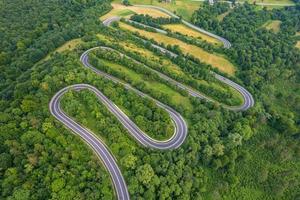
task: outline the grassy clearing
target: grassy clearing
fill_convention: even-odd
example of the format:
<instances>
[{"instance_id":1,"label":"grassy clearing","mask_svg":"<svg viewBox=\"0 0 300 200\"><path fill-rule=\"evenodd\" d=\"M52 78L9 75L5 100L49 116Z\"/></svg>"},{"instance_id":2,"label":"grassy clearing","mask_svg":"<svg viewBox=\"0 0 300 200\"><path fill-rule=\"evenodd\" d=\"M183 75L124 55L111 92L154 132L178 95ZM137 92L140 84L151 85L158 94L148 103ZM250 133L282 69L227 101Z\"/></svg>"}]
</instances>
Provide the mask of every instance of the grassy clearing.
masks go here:
<instances>
[{"instance_id":1,"label":"grassy clearing","mask_svg":"<svg viewBox=\"0 0 300 200\"><path fill-rule=\"evenodd\" d=\"M197 58L201 60L201 61L211 65L216 68L217 68L221 71L231 75L234 75L236 69L235 68L233 64L231 63L226 59L220 55L212 54L207 52L200 48L196 46L185 43L175 38L172 38L162 34L158 33L146 32L148 31L138 29L129 25L124 23L120 23L120 27L127 30L134 32L138 32L141 35L149 39L152 39L160 43L163 43L167 45L175 45L173 44L179 45L183 52L183 53L192 55Z\"/></svg>"},{"instance_id":2,"label":"grassy clearing","mask_svg":"<svg viewBox=\"0 0 300 200\"><path fill-rule=\"evenodd\" d=\"M230 10L218 16L217 19L219 22L223 21L223 20L230 12Z\"/></svg>"},{"instance_id":3,"label":"grassy clearing","mask_svg":"<svg viewBox=\"0 0 300 200\"><path fill-rule=\"evenodd\" d=\"M188 27L183 24L169 24L162 26L167 29L168 29L173 32L178 32L184 35L187 35L194 38L200 39L213 44L222 46L222 43L216 39L211 37L207 35L194 30Z\"/></svg>"},{"instance_id":4,"label":"grassy clearing","mask_svg":"<svg viewBox=\"0 0 300 200\"><path fill-rule=\"evenodd\" d=\"M79 37L78 39L74 39L67 42L63 45L55 50L55 52L61 53L62 52L68 50L73 50L78 44L82 43L82 41Z\"/></svg>"},{"instance_id":5,"label":"grassy clearing","mask_svg":"<svg viewBox=\"0 0 300 200\"><path fill-rule=\"evenodd\" d=\"M272 30L273 32L278 33L280 30L281 21L277 20L272 20L267 22L262 26L268 30Z\"/></svg>"},{"instance_id":6,"label":"grassy clearing","mask_svg":"<svg viewBox=\"0 0 300 200\"><path fill-rule=\"evenodd\" d=\"M171 101L175 104L189 109L190 111L192 108L192 106L188 98L188 97L183 96L176 91L164 84L160 83L156 81L148 80L148 78L141 74L139 74L132 70L118 64L104 60L100 60L107 66L111 68L114 71L120 72L130 79L136 82L143 82L145 85L145 87L159 93L162 93L170 97Z\"/></svg>"}]
</instances>

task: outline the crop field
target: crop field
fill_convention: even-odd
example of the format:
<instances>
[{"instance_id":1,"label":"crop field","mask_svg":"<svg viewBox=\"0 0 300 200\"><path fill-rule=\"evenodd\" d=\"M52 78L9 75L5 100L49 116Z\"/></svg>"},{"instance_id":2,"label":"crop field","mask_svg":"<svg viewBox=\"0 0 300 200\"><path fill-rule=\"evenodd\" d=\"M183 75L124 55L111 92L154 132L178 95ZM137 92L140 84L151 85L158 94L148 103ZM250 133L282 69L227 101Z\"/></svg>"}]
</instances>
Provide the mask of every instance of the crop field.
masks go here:
<instances>
[{"instance_id":1,"label":"crop field","mask_svg":"<svg viewBox=\"0 0 300 200\"><path fill-rule=\"evenodd\" d=\"M164 25L163 27L172 31L173 32L178 32L184 35L186 35L195 38L200 39L213 44L221 46L223 44L220 41L207 35L194 30L188 27L183 24L166 24L168 25Z\"/></svg>"},{"instance_id":2,"label":"crop field","mask_svg":"<svg viewBox=\"0 0 300 200\"><path fill-rule=\"evenodd\" d=\"M127 30L134 32L138 32L140 35L149 39L153 39L159 43L163 43L167 45L173 45L175 44L179 46L183 52L183 53L192 55L197 58L201 60L203 62L209 64L223 72L227 73L231 75L234 75L236 69L235 68L233 64L231 63L225 58L220 55L213 54L209 53L198 47L183 42L175 38L172 38L162 34L158 33L154 33L139 29L136 28L124 23L120 23L120 27Z\"/></svg>"}]
</instances>

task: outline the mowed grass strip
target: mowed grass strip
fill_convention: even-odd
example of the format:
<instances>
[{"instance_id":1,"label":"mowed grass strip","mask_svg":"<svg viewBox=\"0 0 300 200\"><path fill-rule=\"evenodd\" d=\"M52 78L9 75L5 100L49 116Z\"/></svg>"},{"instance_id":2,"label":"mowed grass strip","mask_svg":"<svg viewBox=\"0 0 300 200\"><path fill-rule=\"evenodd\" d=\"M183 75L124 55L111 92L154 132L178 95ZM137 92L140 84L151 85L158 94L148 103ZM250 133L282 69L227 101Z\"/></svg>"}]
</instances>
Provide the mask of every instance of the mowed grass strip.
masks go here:
<instances>
[{"instance_id":1,"label":"mowed grass strip","mask_svg":"<svg viewBox=\"0 0 300 200\"><path fill-rule=\"evenodd\" d=\"M184 35L186 35L194 38L203 40L210 43L221 46L223 44L220 41L214 38L207 35L194 30L190 28L183 24L170 24L162 26L167 29L168 29L173 32L178 32Z\"/></svg>"},{"instance_id":2,"label":"mowed grass strip","mask_svg":"<svg viewBox=\"0 0 300 200\"><path fill-rule=\"evenodd\" d=\"M189 98L182 95L173 89L166 85L162 83L156 81L148 80L148 79L144 77L144 75L137 73L134 71L116 63L111 62L103 59L101 59L102 63L109 67L114 71L115 71L119 72L123 74L127 77L135 82L143 82L145 85L145 87L159 93L162 93L170 97L171 101L175 104L181 106L190 110L192 109L192 106L189 100Z\"/></svg>"},{"instance_id":3,"label":"mowed grass strip","mask_svg":"<svg viewBox=\"0 0 300 200\"><path fill-rule=\"evenodd\" d=\"M281 21L279 20L272 20L267 22L262 26L268 30L272 30L273 32L278 33L280 30Z\"/></svg>"},{"instance_id":4,"label":"mowed grass strip","mask_svg":"<svg viewBox=\"0 0 300 200\"><path fill-rule=\"evenodd\" d=\"M183 53L192 55L200 60L205 63L209 64L223 72L233 76L236 70L233 64L230 62L225 58L223 56L209 53L198 47L193 45L188 44L179 40L175 38L169 37L165 35L158 33L154 33L139 29L136 28L124 23L120 23L120 28L128 30L134 32L138 32L140 35L149 39L152 39L159 43L163 43L167 45L175 45L175 44L179 46L183 52Z\"/></svg>"}]
</instances>

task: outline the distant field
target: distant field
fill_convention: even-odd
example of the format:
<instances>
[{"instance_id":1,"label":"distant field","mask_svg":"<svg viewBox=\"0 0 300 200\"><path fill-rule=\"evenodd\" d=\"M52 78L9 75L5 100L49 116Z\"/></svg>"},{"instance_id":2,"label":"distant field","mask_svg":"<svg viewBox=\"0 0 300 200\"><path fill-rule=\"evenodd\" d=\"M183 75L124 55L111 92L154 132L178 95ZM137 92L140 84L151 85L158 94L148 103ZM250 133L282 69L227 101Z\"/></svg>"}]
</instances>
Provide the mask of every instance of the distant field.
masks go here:
<instances>
[{"instance_id":1,"label":"distant field","mask_svg":"<svg viewBox=\"0 0 300 200\"><path fill-rule=\"evenodd\" d=\"M168 17L170 16L160 11L154 9L144 8L132 6L125 6L119 3L112 3L113 9L108 13L100 18L100 20L103 20L113 16L119 16L124 17L129 16L136 13L137 14L147 14L151 16L156 18L159 17Z\"/></svg>"},{"instance_id":2,"label":"distant field","mask_svg":"<svg viewBox=\"0 0 300 200\"><path fill-rule=\"evenodd\" d=\"M227 73L231 75L234 75L235 71L235 66L226 59L220 55L213 54L209 53L198 47L183 42L175 38L172 38L162 34L158 33L147 32L147 31L135 28L129 25L124 23L120 23L120 27L127 30L134 32L137 32L141 35L147 38L152 39L160 43L163 43L167 45L179 45L183 52L183 53L192 55L201 60L201 61L211 65L217 68L221 71Z\"/></svg>"},{"instance_id":3,"label":"distant field","mask_svg":"<svg viewBox=\"0 0 300 200\"><path fill-rule=\"evenodd\" d=\"M273 20L269 21L262 26L268 30L271 30L275 32L276 33L278 33L280 30L281 21L277 20Z\"/></svg>"},{"instance_id":4,"label":"distant field","mask_svg":"<svg viewBox=\"0 0 300 200\"><path fill-rule=\"evenodd\" d=\"M191 20L190 19L194 11L198 9L201 5L203 3L199 1L185 0L173 0L172 3L161 3L157 0L130 0L131 4L137 4L154 5L162 7L167 9L173 12L175 12L182 17L187 20ZM113 2L121 3L121 0L116 0Z\"/></svg>"},{"instance_id":5,"label":"distant field","mask_svg":"<svg viewBox=\"0 0 300 200\"><path fill-rule=\"evenodd\" d=\"M204 40L210 43L217 45L222 45L222 43L218 40L209 36L194 30L182 24L167 24L169 25L164 25L163 27L168 29L172 31L173 32L178 32L184 35L187 35L191 37L198 38L202 40Z\"/></svg>"}]
</instances>

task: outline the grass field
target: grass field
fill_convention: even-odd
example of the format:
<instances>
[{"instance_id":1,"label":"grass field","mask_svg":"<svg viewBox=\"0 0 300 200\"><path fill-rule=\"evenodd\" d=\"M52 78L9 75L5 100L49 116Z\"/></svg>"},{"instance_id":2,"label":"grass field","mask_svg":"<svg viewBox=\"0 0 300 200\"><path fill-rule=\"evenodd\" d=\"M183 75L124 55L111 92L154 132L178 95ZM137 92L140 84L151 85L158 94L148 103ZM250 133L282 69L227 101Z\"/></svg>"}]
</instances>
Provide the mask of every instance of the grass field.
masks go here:
<instances>
[{"instance_id":1,"label":"grass field","mask_svg":"<svg viewBox=\"0 0 300 200\"><path fill-rule=\"evenodd\" d=\"M183 24L167 24L169 25L164 25L163 27L168 29L172 31L173 32L178 32L184 35L187 35L194 38L200 39L205 41L216 45L220 45L221 47L222 43L220 41L207 35L194 30L188 27Z\"/></svg>"},{"instance_id":2,"label":"grass field","mask_svg":"<svg viewBox=\"0 0 300 200\"><path fill-rule=\"evenodd\" d=\"M268 30L271 30L275 32L276 33L278 33L280 30L281 21L277 20L271 20L269 21L262 26Z\"/></svg>"},{"instance_id":3,"label":"grass field","mask_svg":"<svg viewBox=\"0 0 300 200\"><path fill-rule=\"evenodd\" d=\"M149 39L152 39L160 43L163 43L167 45L175 45L173 44L179 45L183 53L192 55L195 57L200 59L201 61L211 65L216 68L217 68L221 71L227 73L231 75L234 75L236 69L235 68L233 64L231 63L226 59L220 55L213 54L209 53L198 47L183 42L175 38L172 38L162 34L158 33L147 32L147 31L139 29L136 28L124 23L120 23L120 27L127 30L134 32L138 32L141 35Z\"/></svg>"},{"instance_id":4,"label":"grass field","mask_svg":"<svg viewBox=\"0 0 300 200\"><path fill-rule=\"evenodd\" d=\"M130 79L136 82L143 82L145 85L145 87L159 93L162 93L170 97L172 97L171 100L173 103L184 107L189 109L189 111L192 107L192 106L188 98L183 96L179 93L166 85L162 83L155 81L148 80L148 78L141 74L139 74L132 70L118 64L109 61L103 60L101 60L105 65L109 67L114 71L120 72Z\"/></svg>"},{"instance_id":5,"label":"grass field","mask_svg":"<svg viewBox=\"0 0 300 200\"><path fill-rule=\"evenodd\" d=\"M177 0L175 1L173 0L172 3L167 3L161 2L161 3L157 0L130 0L131 4L136 4L153 5L162 7L167 9L173 12L175 12L182 17L187 20L190 20L191 16L192 16L193 12L199 8L203 2L199 2L190 0ZM121 3L121 0L116 0L113 2L117 3Z\"/></svg>"}]
</instances>

